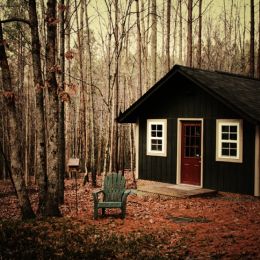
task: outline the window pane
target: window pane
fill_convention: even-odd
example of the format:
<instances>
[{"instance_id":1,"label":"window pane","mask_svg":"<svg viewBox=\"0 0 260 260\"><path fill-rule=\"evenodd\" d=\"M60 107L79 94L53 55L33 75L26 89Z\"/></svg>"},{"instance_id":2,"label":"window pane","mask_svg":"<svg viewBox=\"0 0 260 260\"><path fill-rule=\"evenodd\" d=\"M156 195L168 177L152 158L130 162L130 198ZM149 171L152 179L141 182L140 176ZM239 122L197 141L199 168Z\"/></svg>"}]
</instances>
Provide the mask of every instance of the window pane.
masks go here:
<instances>
[{"instance_id":1,"label":"window pane","mask_svg":"<svg viewBox=\"0 0 260 260\"><path fill-rule=\"evenodd\" d=\"M194 146L195 144L195 139L196 138L192 137L190 139L191 146Z\"/></svg>"},{"instance_id":2,"label":"window pane","mask_svg":"<svg viewBox=\"0 0 260 260\"><path fill-rule=\"evenodd\" d=\"M152 131L151 134L152 137L156 137L156 131Z\"/></svg>"},{"instance_id":3,"label":"window pane","mask_svg":"<svg viewBox=\"0 0 260 260\"><path fill-rule=\"evenodd\" d=\"M185 149L185 157L190 157L190 147L186 146Z\"/></svg>"},{"instance_id":4,"label":"window pane","mask_svg":"<svg viewBox=\"0 0 260 260\"><path fill-rule=\"evenodd\" d=\"M230 140L237 140L237 134L235 133L231 133L230 136Z\"/></svg>"},{"instance_id":5,"label":"window pane","mask_svg":"<svg viewBox=\"0 0 260 260\"><path fill-rule=\"evenodd\" d=\"M192 147L190 149L190 157L196 157L196 148Z\"/></svg>"},{"instance_id":6,"label":"window pane","mask_svg":"<svg viewBox=\"0 0 260 260\"><path fill-rule=\"evenodd\" d=\"M186 132L186 136L190 136L190 126L186 126L185 128Z\"/></svg>"},{"instance_id":7,"label":"window pane","mask_svg":"<svg viewBox=\"0 0 260 260\"><path fill-rule=\"evenodd\" d=\"M230 152L230 156L237 156L237 150L235 149L231 149Z\"/></svg>"},{"instance_id":8,"label":"window pane","mask_svg":"<svg viewBox=\"0 0 260 260\"><path fill-rule=\"evenodd\" d=\"M230 148L235 149L237 148L237 143L230 143Z\"/></svg>"},{"instance_id":9,"label":"window pane","mask_svg":"<svg viewBox=\"0 0 260 260\"><path fill-rule=\"evenodd\" d=\"M223 143L222 144L222 148L229 148L229 143L225 143L227 142Z\"/></svg>"},{"instance_id":10,"label":"window pane","mask_svg":"<svg viewBox=\"0 0 260 260\"><path fill-rule=\"evenodd\" d=\"M190 135L193 136L195 135L195 127L193 126L191 126L191 130Z\"/></svg>"},{"instance_id":11,"label":"window pane","mask_svg":"<svg viewBox=\"0 0 260 260\"><path fill-rule=\"evenodd\" d=\"M197 137L196 140L195 144L198 146L200 146L200 137Z\"/></svg>"},{"instance_id":12,"label":"window pane","mask_svg":"<svg viewBox=\"0 0 260 260\"><path fill-rule=\"evenodd\" d=\"M196 136L200 136L200 127L196 127Z\"/></svg>"},{"instance_id":13,"label":"window pane","mask_svg":"<svg viewBox=\"0 0 260 260\"><path fill-rule=\"evenodd\" d=\"M227 133L222 133L222 140L229 140L229 134Z\"/></svg>"},{"instance_id":14,"label":"window pane","mask_svg":"<svg viewBox=\"0 0 260 260\"><path fill-rule=\"evenodd\" d=\"M225 125L223 125L222 128L222 132L229 132L229 126Z\"/></svg>"},{"instance_id":15,"label":"window pane","mask_svg":"<svg viewBox=\"0 0 260 260\"><path fill-rule=\"evenodd\" d=\"M222 155L225 156L229 156L229 149L222 149Z\"/></svg>"},{"instance_id":16,"label":"window pane","mask_svg":"<svg viewBox=\"0 0 260 260\"><path fill-rule=\"evenodd\" d=\"M230 132L235 133L237 133L237 126L230 126Z\"/></svg>"},{"instance_id":17,"label":"window pane","mask_svg":"<svg viewBox=\"0 0 260 260\"><path fill-rule=\"evenodd\" d=\"M190 139L191 138L187 137L185 139L185 146L190 146Z\"/></svg>"},{"instance_id":18,"label":"window pane","mask_svg":"<svg viewBox=\"0 0 260 260\"><path fill-rule=\"evenodd\" d=\"M155 145L151 145L151 149L152 151L156 151L157 146Z\"/></svg>"},{"instance_id":19,"label":"window pane","mask_svg":"<svg viewBox=\"0 0 260 260\"><path fill-rule=\"evenodd\" d=\"M200 147L197 147L196 150L196 157L199 157L200 155Z\"/></svg>"},{"instance_id":20,"label":"window pane","mask_svg":"<svg viewBox=\"0 0 260 260\"><path fill-rule=\"evenodd\" d=\"M160 124L157 125L157 130L160 131L162 131L162 125Z\"/></svg>"},{"instance_id":21,"label":"window pane","mask_svg":"<svg viewBox=\"0 0 260 260\"><path fill-rule=\"evenodd\" d=\"M157 133L157 137L162 137L162 131L158 131Z\"/></svg>"},{"instance_id":22,"label":"window pane","mask_svg":"<svg viewBox=\"0 0 260 260\"><path fill-rule=\"evenodd\" d=\"M151 127L152 130L156 131L156 125L154 124L152 124Z\"/></svg>"}]
</instances>

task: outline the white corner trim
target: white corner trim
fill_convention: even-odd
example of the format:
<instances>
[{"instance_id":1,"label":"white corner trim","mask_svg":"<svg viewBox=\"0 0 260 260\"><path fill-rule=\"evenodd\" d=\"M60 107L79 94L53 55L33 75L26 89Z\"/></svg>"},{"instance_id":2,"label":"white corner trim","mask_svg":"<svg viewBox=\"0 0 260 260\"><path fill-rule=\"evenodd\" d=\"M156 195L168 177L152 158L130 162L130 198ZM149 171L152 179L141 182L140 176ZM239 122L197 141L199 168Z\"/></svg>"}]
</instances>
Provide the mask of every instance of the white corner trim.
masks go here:
<instances>
[{"instance_id":1,"label":"white corner trim","mask_svg":"<svg viewBox=\"0 0 260 260\"><path fill-rule=\"evenodd\" d=\"M260 127L258 126L256 126L255 137L255 170L254 187L254 196L260 196Z\"/></svg>"},{"instance_id":2,"label":"white corner trim","mask_svg":"<svg viewBox=\"0 0 260 260\"><path fill-rule=\"evenodd\" d=\"M135 148L136 152L135 153L136 157L135 174L135 178L138 179L139 177L139 119L138 119L135 124Z\"/></svg>"},{"instance_id":3,"label":"white corner trim","mask_svg":"<svg viewBox=\"0 0 260 260\"><path fill-rule=\"evenodd\" d=\"M182 126L182 122L185 121L200 121L201 123L201 178L200 185L195 187L199 187L202 188L203 186L203 169L204 161L203 163L204 153L203 149L204 131L204 119L202 118L177 118L177 161L176 166L177 164L176 171L176 184L181 184L181 150Z\"/></svg>"}]
</instances>

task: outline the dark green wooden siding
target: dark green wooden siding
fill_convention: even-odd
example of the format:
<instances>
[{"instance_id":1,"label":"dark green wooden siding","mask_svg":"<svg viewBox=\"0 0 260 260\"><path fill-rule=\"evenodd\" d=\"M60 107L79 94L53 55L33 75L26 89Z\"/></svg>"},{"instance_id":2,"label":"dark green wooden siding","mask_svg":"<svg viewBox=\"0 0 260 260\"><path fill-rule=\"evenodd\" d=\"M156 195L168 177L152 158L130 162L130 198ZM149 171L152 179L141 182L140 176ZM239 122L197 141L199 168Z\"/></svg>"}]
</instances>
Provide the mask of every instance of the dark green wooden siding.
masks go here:
<instances>
[{"instance_id":1,"label":"dark green wooden siding","mask_svg":"<svg viewBox=\"0 0 260 260\"><path fill-rule=\"evenodd\" d=\"M243 123L243 163L220 162L216 162L215 158L216 144L216 119L233 118L241 119L238 115L232 111L224 104L217 100L182 76L178 76L161 88L151 101L141 108L139 119L139 178L144 179L170 183L176 183L177 145L177 118L204 118L204 138L203 179L203 187L224 191L236 192L250 194L254 194L254 148L255 126L244 120ZM146 155L146 119L153 119L160 118L167 119L167 157L149 156Z\"/></svg>"}]
</instances>

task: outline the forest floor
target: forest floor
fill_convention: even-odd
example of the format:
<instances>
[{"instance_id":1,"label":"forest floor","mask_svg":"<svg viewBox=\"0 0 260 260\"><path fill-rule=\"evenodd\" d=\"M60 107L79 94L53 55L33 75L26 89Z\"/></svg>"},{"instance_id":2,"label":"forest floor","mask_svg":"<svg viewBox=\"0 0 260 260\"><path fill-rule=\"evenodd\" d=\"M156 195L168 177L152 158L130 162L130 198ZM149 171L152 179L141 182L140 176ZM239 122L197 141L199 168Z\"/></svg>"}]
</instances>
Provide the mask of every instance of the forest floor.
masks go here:
<instances>
[{"instance_id":1,"label":"forest floor","mask_svg":"<svg viewBox=\"0 0 260 260\"><path fill-rule=\"evenodd\" d=\"M75 180L66 180L65 202L61 209L63 217L21 221L16 198L10 182L0 181L0 259L260 259L260 199L252 196L224 193L220 193L214 197L184 199L164 197L130 195L128 198L126 219L122 220L117 209L108 210L107 215L93 221L93 211L92 188L90 182L83 186L78 181L78 210L76 210ZM37 189L33 185L30 189L30 197L35 212L37 207ZM128 175L128 187L133 186ZM102 181L98 178L98 185Z\"/></svg>"}]
</instances>

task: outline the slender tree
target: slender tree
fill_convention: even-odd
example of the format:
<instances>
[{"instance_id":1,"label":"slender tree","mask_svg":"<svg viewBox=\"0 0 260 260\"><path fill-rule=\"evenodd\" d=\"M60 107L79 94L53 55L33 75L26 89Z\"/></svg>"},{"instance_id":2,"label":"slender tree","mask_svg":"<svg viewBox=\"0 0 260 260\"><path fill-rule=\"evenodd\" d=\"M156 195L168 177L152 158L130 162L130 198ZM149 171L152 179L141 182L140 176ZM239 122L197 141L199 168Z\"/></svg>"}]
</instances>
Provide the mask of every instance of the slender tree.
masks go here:
<instances>
[{"instance_id":1,"label":"slender tree","mask_svg":"<svg viewBox=\"0 0 260 260\"><path fill-rule=\"evenodd\" d=\"M257 69L257 76L260 80L260 0L259 1L259 5L258 3L259 8L258 13L259 11L258 28L258 54Z\"/></svg>"},{"instance_id":2,"label":"slender tree","mask_svg":"<svg viewBox=\"0 0 260 260\"><path fill-rule=\"evenodd\" d=\"M94 187L98 184L96 182L97 166L97 160L96 155L97 143L97 139L96 132L97 134L95 123L96 108L95 105L95 90L94 86L92 70L93 70L92 53L91 45L90 28L89 23L88 6L85 0L85 16L86 22L87 42L88 64L89 79L90 87L90 100L89 98L90 104L90 123L91 141L91 156L90 164L92 176L92 184Z\"/></svg>"},{"instance_id":3,"label":"slender tree","mask_svg":"<svg viewBox=\"0 0 260 260\"><path fill-rule=\"evenodd\" d=\"M187 66L193 67L192 66L192 57L193 59L192 50L192 18L193 4L193 0L188 0L188 11L187 28Z\"/></svg>"},{"instance_id":4,"label":"slender tree","mask_svg":"<svg viewBox=\"0 0 260 260\"><path fill-rule=\"evenodd\" d=\"M170 30L171 14L171 0L167 0L167 16L166 21L167 19L167 24L166 41L166 57L167 69L169 72L171 64L170 63Z\"/></svg>"},{"instance_id":5,"label":"slender tree","mask_svg":"<svg viewBox=\"0 0 260 260\"><path fill-rule=\"evenodd\" d=\"M156 81L157 79L157 11L156 0L152 0L151 17L152 15L151 21L152 25L151 26L152 30L151 35L151 55L152 77L152 81L153 85Z\"/></svg>"},{"instance_id":6,"label":"slender tree","mask_svg":"<svg viewBox=\"0 0 260 260\"><path fill-rule=\"evenodd\" d=\"M202 48L202 0L199 0L199 24L198 41L198 47L197 60L198 68L201 68L202 62L202 52L201 54Z\"/></svg>"},{"instance_id":7,"label":"slender tree","mask_svg":"<svg viewBox=\"0 0 260 260\"><path fill-rule=\"evenodd\" d=\"M178 4L179 6L179 28L180 26L179 31L179 62L182 63L182 51L183 53L182 42L183 35L182 32L183 34L182 29L183 31L182 24L182 0L179 0Z\"/></svg>"},{"instance_id":8,"label":"slender tree","mask_svg":"<svg viewBox=\"0 0 260 260\"><path fill-rule=\"evenodd\" d=\"M254 57L255 53L254 49L255 47L254 40L255 42L255 38L254 36L255 32L254 25L255 27L254 10L254 0L251 0L250 3L250 19L251 17L250 26L250 50L249 67L250 65L249 75L252 77L254 77L255 69L255 59Z\"/></svg>"},{"instance_id":9,"label":"slender tree","mask_svg":"<svg viewBox=\"0 0 260 260\"><path fill-rule=\"evenodd\" d=\"M57 67L56 60L56 31L57 27L56 10L56 0L48 0L47 5L47 11L46 15L47 23L47 32L46 55L46 81L48 89L48 102L47 115L48 137L48 151L47 155L48 169L48 176L47 190L46 207L44 215L49 216L60 216L59 205L58 193L59 187L59 139L58 135L59 131L58 123L59 117L59 113L58 86L56 78Z\"/></svg>"},{"instance_id":10,"label":"slender tree","mask_svg":"<svg viewBox=\"0 0 260 260\"><path fill-rule=\"evenodd\" d=\"M115 87L114 98L115 102L114 111L114 118L111 119L115 121L114 122L115 129L114 138L114 162L115 164L113 168L114 168L117 173L119 169L118 154L119 149L118 142L118 132L119 134L118 124L115 120L117 118L119 111L119 57L119 29L118 25L119 19L119 5L118 0L115 0L114 7L115 5L115 26L114 30L115 46Z\"/></svg>"},{"instance_id":11,"label":"slender tree","mask_svg":"<svg viewBox=\"0 0 260 260\"><path fill-rule=\"evenodd\" d=\"M20 206L23 219L27 219L35 217L34 213L31 206L22 171L23 167L21 155L21 146L18 144L22 141L19 138L19 132L18 134L19 125L16 112L17 112L17 107L16 100L18 97L14 91L11 79L11 75L6 53L5 48L6 42L3 37L2 24L0 20L0 64L2 71L2 79L4 91L4 105L6 106L8 114L7 120L8 120L9 139L10 153L10 161L12 177Z\"/></svg>"},{"instance_id":12,"label":"slender tree","mask_svg":"<svg viewBox=\"0 0 260 260\"><path fill-rule=\"evenodd\" d=\"M140 23L140 17L139 4L139 0L136 0L136 13L137 35L137 54L138 72L138 89L137 93L140 98L142 95L142 58L141 54L142 42L141 32Z\"/></svg>"},{"instance_id":13,"label":"slender tree","mask_svg":"<svg viewBox=\"0 0 260 260\"><path fill-rule=\"evenodd\" d=\"M36 4L35 0L29 0L29 14L31 22L31 30L32 52L33 69L36 101L36 137L36 175L38 180L39 192L39 201L38 210L40 213L44 213L46 199L47 189L47 176L46 153L45 130L44 100L43 92L44 86L42 74L41 57L41 47L39 38L38 27L38 21L36 8Z\"/></svg>"},{"instance_id":14,"label":"slender tree","mask_svg":"<svg viewBox=\"0 0 260 260\"><path fill-rule=\"evenodd\" d=\"M60 18L59 16L60 21L59 25L60 31L60 48L59 50L61 75L60 76L60 84L59 88L60 88L59 92L62 94L60 94L59 105L59 138L59 173L59 201L60 203L64 203L64 178L66 159L65 148L66 150L65 141L65 113L63 96L65 93L65 14L66 8L64 0L60 0L59 7L59 12Z\"/></svg>"}]
</instances>

